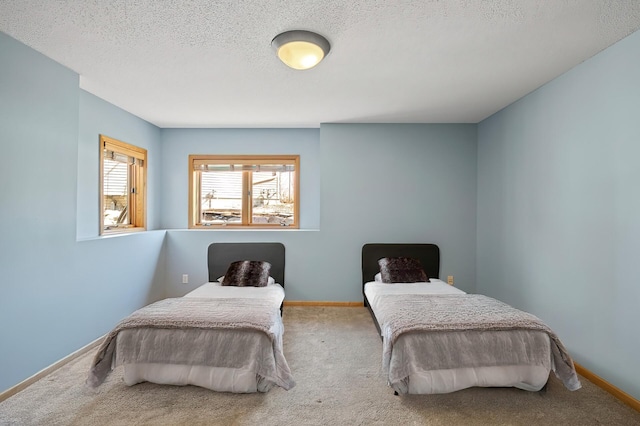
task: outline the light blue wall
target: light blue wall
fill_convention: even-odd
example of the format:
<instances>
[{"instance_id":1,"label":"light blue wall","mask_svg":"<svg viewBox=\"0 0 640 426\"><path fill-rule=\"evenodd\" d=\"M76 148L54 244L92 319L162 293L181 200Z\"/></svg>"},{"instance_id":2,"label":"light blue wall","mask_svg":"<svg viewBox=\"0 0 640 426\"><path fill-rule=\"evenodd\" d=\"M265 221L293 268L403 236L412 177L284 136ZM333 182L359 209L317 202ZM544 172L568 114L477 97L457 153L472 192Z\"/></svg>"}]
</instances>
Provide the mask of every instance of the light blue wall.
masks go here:
<instances>
[{"instance_id":1,"label":"light blue wall","mask_svg":"<svg viewBox=\"0 0 640 426\"><path fill-rule=\"evenodd\" d=\"M638 329L640 318L637 266L640 255L640 115L640 36L637 32L479 124L478 133L478 241L477 290L534 313L549 323L558 333L578 363L640 400L640 333Z\"/></svg>"},{"instance_id":2,"label":"light blue wall","mask_svg":"<svg viewBox=\"0 0 640 426\"><path fill-rule=\"evenodd\" d=\"M302 156L302 174L311 169L320 176L320 185L304 186L302 198L314 199L313 209L302 208L301 221L320 218L319 230L268 230L252 231L186 230L172 229L168 231L166 261L167 296L180 296L207 280L206 249L209 243L225 241L281 241L287 249L286 286L288 300L334 301L362 301L361 266L361 246L368 242L436 242L442 247L442 274L454 275L460 286L469 291L475 289L476 125L322 125L317 139L317 130L311 133L312 156ZM187 220L187 157L189 153L269 153L273 151L287 153L304 152L306 144L294 143L294 139L304 140L308 130L289 131L259 130L177 130L163 130L163 189L172 196L164 199L162 215L168 228L185 228ZM190 284L181 284L181 274L190 274ZM270 140L270 145L257 146L255 140Z\"/></svg>"},{"instance_id":3,"label":"light blue wall","mask_svg":"<svg viewBox=\"0 0 640 426\"><path fill-rule=\"evenodd\" d=\"M473 291L475 286L476 184L476 125L410 124L328 124L321 126L321 163L322 167L321 204L322 251L318 254L324 265L331 265L331 275L345 279L345 283L328 281L324 285L329 295L355 283L361 284L361 247L366 243L428 242L438 244L441 250L441 277L453 275L457 286L466 291Z\"/></svg>"},{"instance_id":4,"label":"light blue wall","mask_svg":"<svg viewBox=\"0 0 640 426\"><path fill-rule=\"evenodd\" d=\"M79 208L77 192L82 186L80 179L94 179L98 172L97 159L94 164L94 176L84 175L79 179L78 159L85 158L79 148L79 136L88 131L102 132L110 135L141 136L135 139L157 152L158 130L140 120L124 116L121 111L91 102L78 88L78 75L11 38L0 33L0 174L0 336L0 391L9 388L104 334L121 318L141 306L162 296L162 254L164 231L158 231L120 237L76 241L77 231L86 228L76 222L77 211L88 211L90 207ZM96 152L89 161L97 158L97 135L93 138ZM94 126L98 119L105 121L99 126ZM91 219L97 222L96 209ZM80 115L88 121L80 123Z\"/></svg>"}]
</instances>

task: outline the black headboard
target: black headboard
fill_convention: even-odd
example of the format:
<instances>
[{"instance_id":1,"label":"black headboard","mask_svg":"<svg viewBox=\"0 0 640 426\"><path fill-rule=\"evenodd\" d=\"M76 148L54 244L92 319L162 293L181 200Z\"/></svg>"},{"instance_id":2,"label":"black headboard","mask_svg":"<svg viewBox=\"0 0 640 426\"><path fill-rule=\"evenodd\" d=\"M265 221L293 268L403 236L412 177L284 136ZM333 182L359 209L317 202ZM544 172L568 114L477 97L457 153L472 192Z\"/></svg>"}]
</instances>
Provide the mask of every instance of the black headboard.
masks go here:
<instances>
[{"instance_id":1,"label":"black headboard","mask_svg":"<svg viewBox=\"0 0 640 426\"><path fill-rule=\"evenodd\" d=\"M281 243L211 243L208 248L208 262L209 282L213 282L225 274L230 264L235 261L249 260L262 261L268 261L271 265L271 271L270 275L280 284L284 287L285 281L284 277L285 265L285 246Z\"/></svg>"},{"instance_id":2,"label":"black headboard","mask_svg":"<svg viewBox=\"0 0 640 426\"><path fill-rule=\"evenodd\" d=\"M378 259L385 257L407 257L419 259L428 277L433 278L439 278L439 272L440 256L439 247L434 244L398 244L376 243L371 243L363 245L362 252L362 276L363 284L374 280L374 277L379 271Z\"/></svg>"}]
</instances>

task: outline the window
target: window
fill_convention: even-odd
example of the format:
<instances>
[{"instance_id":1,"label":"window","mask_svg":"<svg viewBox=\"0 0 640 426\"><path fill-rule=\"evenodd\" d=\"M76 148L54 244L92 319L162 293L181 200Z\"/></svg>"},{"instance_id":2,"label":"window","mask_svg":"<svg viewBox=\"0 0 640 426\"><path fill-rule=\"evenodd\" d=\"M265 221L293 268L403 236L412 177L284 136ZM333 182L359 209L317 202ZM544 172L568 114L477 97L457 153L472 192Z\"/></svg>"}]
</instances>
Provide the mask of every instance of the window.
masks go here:
<instances>
[{"instance_id":1,"label":"window","mask_svg":"<svg viewBox=\"0 0 640 426\"><path fill-rule=\"evenodd\" d=\"M214 227L276 227L285 226L299 228L299 156L230 156L190 155L189 160L189 228Z\"/></svg>"},{"instance_id":2,"label":"window","mask_svg":"<svg viewBox=\"0 0 640 426\"><path fill-rule=\"evenodd\" d=\"M100 223L101 235L105 234L138 231L145 229L146 174L147 150L104 136L100 135Z\"/></svg>"}]
</instances>

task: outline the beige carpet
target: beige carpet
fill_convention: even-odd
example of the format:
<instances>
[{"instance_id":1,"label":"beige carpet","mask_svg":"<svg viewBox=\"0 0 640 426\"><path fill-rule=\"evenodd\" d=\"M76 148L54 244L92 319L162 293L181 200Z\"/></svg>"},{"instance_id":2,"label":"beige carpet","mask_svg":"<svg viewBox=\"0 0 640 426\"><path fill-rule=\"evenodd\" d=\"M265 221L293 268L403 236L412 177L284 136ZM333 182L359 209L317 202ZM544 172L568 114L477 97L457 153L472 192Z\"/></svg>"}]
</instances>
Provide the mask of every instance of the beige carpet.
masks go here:
<instances>
[{"instance_id":1,"label":"beige carpet","mask_svg":"<svg viewBox=\"0 0 640 426\"><path fill-rule=\"evenodd\" d=\"M161 386L147 383L129 387L122 383L122 369L116 369L102 386L95 390L89 390L84 383L93 352L77 359L0 404L0 425L324 425L640 425L640 414L583 378L583 389L571 393L553 376L546 393L535 393L503 388L475 388L444 395L394 396L381 373L381 343L368 312L363 308L307 307L284 307L285 354L298 385L288 392L276 387L266 394L234 394L218 393L195 387Z\"/></svg>"}]
</instances>

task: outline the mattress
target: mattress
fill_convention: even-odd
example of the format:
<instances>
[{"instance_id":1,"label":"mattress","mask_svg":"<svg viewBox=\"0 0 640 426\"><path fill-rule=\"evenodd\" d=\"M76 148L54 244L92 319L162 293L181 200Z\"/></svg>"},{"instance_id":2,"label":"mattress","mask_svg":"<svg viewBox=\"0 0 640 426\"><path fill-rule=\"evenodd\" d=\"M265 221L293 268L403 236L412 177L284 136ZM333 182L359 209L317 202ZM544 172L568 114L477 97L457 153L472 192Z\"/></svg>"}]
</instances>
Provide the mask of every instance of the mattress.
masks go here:
<instances>
[{"instance_id":1,"label":"mattress","mask_svg":"<svg viewBox=\"0 0 640 426\"><path fill-rule=\"evenodd\" d=\"M161 384L184 386L193 385L221 392L245 393L266 392L273 387L274 383L257 376L255 365L258 361L254 352L248 352L244 358L236 358L233 366L215 367L191 364L186 360L182 364L155 363L136 363L124 364L124 382L129 386L146 381ZM123 341L151 342L166 344L173 342L192 342L197 345L220 346L228 345L241 340L253 342L256 353L263 352L265 357L270 355L271 342L267 336L260 333L243 330L220 330L213 332L209 330L183 330L142 329L138 330L124 330L118 336L118 342ZM183 297L196 298L220 298L225 299L248 298L259 298L271 301L274 307L280 307L285 297L283 286L276 283L263 287L247 287L223 286L218 282L208 282L188 293ZM281 338L284 330L281 322L275 326L280 329L273 331Z\"/></svg>"},{"instance_id":2,"label":"mattress","mask_svg":"<svg viewBox=\"0 0 640 426\"><path fill-rule=\"evenodd\" d=\"M481 340L477 335L460 331L455 332L424 334L426 333L409 333L401 336L393 347L391 364L410 363L405 367L409 372L406 378L389 384L399 394L438 394L452 392L475 386L482 387L514 387L529 391L537 391L543 388L547 381L552 367L550 354L547 361L533 365L491 365L475 367L433 369L426 367L428 354L437 348L441 351L461 349L465 350L490 351L497 345L526 343L550 346L547 334L516 331L503 331L496 333L485 333ZM380 307L384 302L384 295L417 294L465 294L465 292L438 279L432 279L427 283L397 283L391 284L376 282L365 283L364 290L367 300L380 324L380 329L384 330L384 318L379 317Z\"/></svg>"}]
</instances>

